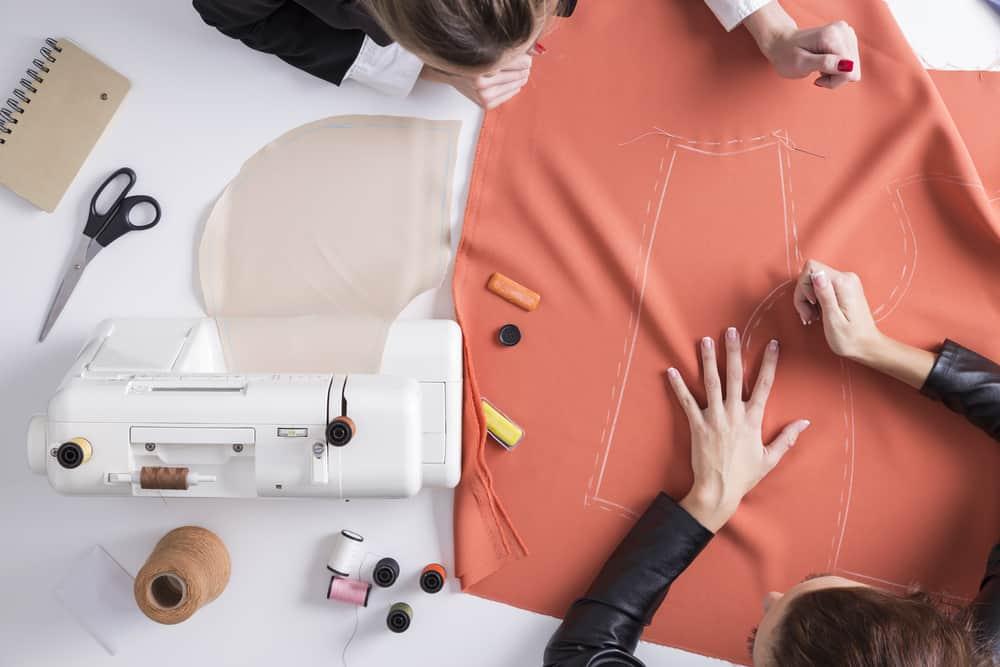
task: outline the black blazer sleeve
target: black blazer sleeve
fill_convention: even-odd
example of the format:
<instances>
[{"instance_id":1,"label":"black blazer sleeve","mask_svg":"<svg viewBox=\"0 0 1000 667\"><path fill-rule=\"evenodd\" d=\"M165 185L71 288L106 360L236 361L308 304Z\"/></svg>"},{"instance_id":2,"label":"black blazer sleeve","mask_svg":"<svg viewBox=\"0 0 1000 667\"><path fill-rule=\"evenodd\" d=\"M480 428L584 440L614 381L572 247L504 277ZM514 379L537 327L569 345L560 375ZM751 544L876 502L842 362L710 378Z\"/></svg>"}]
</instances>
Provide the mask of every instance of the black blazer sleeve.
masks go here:
<instances>
[{"instance_id":1,"label":"black blazer sleeve","mask_svg":"<svg viewBox=\"0 0 1000 667\"><path fill-rule=\"evenodd\" d=\"M256 50L275 55L290 64L322 79L339 85L360 51L366 32L358 27L338 27L309 10L302 4L289 0L194 0L193 5L208 25ZM339 2L329 0L330 13L339 13Z\"/></svg>"},{"instance_id":2,"label":"black blazer sleeve","mask_svg":"<svg viewBox=\"0 0 1000 667\"><path fill-rule=\"evenodd\" d=\"M609 558L585 595L573 603L559 628L550 640L544 655L544 667L598 667L627 666L641 667L642 663L632 656L644 628L648 624L665 597L672 582L681 574L714 536L667 495L660 493Z\"/></svg>"},{"instance_id":3,"label":"black blazer sleeve","mask_svg":"<svg viewBox=\"0 0 1000 667\"><path fill-rule=\"evenodd\" d=\"M1000 366L976 353L948 339L944 344L931 372L922 389L923 393L942 402L954 411L962 415L1000 442ZM1000 660L1000 543L992 549L987 561L986 572L978 595L973 603L972 610L980 640L992 653L995 659Z\"/></svg>"},{"instance_id":4,"label":"black blazer sleeve","mask_svg":"<svg viewBox=\"0 0 1000 667\"><path fill-rule=\"evenodd\" d=\"M941 401L952 410L960 414L1000 442L1000 366L950 340L946 340L921 391L926 395Z\"/></svg>"}]
</instances>

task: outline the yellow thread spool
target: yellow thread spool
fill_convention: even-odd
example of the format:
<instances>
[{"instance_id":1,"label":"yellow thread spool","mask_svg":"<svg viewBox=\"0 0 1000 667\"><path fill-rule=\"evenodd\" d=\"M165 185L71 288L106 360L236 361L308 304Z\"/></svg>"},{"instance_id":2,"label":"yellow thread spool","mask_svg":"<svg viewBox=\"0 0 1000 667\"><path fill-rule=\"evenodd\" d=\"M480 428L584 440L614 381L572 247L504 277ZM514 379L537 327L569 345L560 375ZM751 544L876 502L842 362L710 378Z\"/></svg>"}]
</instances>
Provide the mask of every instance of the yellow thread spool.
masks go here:
<instances>
[{"instance_id":1,"label":"yellow thread spool","mask_svg":"<svg viewBox=\"0 0 1000 667\"><path fill-rule=\"evenodd\" d=\"M525 435L523 429L483 398L481 402L488 433L499 444L509 451L515 448Z\"/></svg>"}]
</instances>

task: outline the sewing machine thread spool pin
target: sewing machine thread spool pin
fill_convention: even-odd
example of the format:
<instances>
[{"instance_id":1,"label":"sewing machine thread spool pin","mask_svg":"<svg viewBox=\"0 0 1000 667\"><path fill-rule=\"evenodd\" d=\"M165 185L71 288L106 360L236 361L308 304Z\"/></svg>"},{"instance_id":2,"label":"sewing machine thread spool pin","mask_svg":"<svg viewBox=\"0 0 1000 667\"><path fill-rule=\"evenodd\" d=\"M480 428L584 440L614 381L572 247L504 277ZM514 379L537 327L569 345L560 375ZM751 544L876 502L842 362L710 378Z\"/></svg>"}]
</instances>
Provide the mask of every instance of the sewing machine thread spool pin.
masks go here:
<instances>
[{"instance_id":1,"label":"sewing machine thread spool pin","mask_svg":"<svg viewBox=\"0 0 1000 667\"><path fill-rule=\"evenodd\" d=\"M55 456L57 461L63 468L70 469L74 469L87 462L91 457L93 449L91 444L86 438L78 437L62 443L56 450Z\"/></svg>"},{"instance_id":2,"label":"sewing machine thread spool pin","mask_svg":"<svg viewBox=\"0 0 1000 667\"><path fill-rule=\"evenodd\" d=\"M327 427L327 441L333 446L338 447L342 447L348 444L353 437L356 431L356 427L353 421L344 414L333 419Z\"/></svg>"}]
</instances>

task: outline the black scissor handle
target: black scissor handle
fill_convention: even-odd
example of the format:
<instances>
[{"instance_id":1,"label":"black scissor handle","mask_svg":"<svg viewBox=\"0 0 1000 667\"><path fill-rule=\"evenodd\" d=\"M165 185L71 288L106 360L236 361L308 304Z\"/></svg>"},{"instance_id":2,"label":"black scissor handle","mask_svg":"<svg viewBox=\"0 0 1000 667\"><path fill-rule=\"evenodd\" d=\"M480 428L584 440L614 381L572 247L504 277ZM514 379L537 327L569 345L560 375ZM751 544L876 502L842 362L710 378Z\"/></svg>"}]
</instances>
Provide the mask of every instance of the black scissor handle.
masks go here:
<instances>
[{"instance_id":1,"label":"black scissor handle","mask_svg":"<svg viewBox=\"0 0 1000 667\"><path fill-rule=\"evenodd\" d=\"M146 230L152 228L159 222L161 215L161 209L157 200L151 196L143 195L124 197L117 206L116 210L112 214L106 225L98 234L94 240L105 248L114 241L129 232ZM155 214L151 221L143 224L137 225L130 220L131 213L137 206L148 205L152 206Z\"/></svg>"},{"instance_id":2,"label":"black scissor handle","mask_svg":"<svg viewBox=\"0 0 1000 667\"><path fill-rule=\"evenodd\" d=\"M126 167L117 170L107 178L95 193L91 201L89 213L84 233L88 237L95 238L107 224L109 219L113 216L135 183L137 178L135 172L130 168ZM128 177L128 183L116 198L110 205L106 211L102 213L97 210L98 201L104 191L117 179L124 175Z\"/></svg>"}]
</instances>

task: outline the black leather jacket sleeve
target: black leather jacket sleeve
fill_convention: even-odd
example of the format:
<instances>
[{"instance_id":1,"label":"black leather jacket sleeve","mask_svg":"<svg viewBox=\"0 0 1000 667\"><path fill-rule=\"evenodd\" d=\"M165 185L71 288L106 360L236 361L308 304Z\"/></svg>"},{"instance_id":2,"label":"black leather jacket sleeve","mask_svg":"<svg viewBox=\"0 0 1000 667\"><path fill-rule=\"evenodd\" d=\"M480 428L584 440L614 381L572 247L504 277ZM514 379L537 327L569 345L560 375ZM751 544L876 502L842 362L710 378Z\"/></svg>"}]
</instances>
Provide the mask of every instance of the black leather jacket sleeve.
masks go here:
<instances>
[{"instance_id":1,"label":"black leather jacket sleeve","mask_svg":"<svg viewBox=\"0 0 1000 667\"><path fill-rule=\"evenodd\" d=\"M944 344L930 374L921 390L924 394L941 401L952 410L965 417L1000 442L1000 366L976 353L948 339ZM992 549L987 561L986 572L978 595L973 603L972 612L982 644L992 651L994 659L1000 661L1000 543Z\"/></svg>"},{"instance_id":2,"label":"black leather jacket sleeve","mask_svg":"<svg viewBox=\"0 0 1000 667\"><path fill-rule=\"evenodd\" d=\"M620 666L641 667L642 663L632 656L645 626L649 624L672 584L714 536L666 494L660 493L609 558L585 595L572 604L561 625L549 642L544 655L544 667L605 667Z\"/></svg>"},{"instance_id":3,"label":"black leather jacket sleeve","mask_svg":"<svg viewBox=\"0 0 1000 667\"><path fill-rule=\"evenodd\" d=\"M359 53L366 33L361 25L363 17L346 13L345 2L336 0L328 0L324 13L321 3L286 0L194 0L193 5L208 25L256 50L275 55L290 64L324 80L339 85ZM373 38L378 42L388 41L379 31Z\"/></svg>"}]
</instances>

